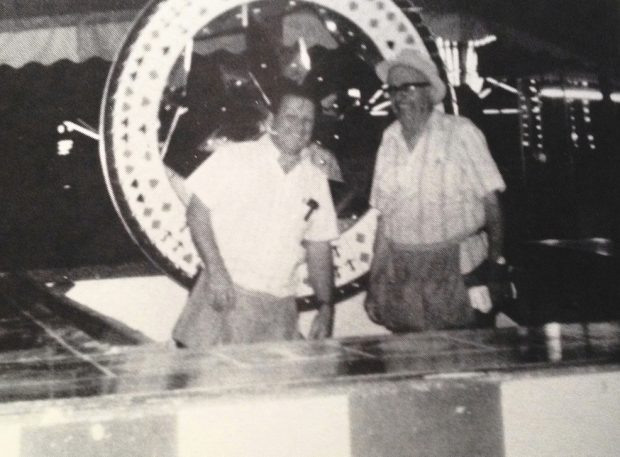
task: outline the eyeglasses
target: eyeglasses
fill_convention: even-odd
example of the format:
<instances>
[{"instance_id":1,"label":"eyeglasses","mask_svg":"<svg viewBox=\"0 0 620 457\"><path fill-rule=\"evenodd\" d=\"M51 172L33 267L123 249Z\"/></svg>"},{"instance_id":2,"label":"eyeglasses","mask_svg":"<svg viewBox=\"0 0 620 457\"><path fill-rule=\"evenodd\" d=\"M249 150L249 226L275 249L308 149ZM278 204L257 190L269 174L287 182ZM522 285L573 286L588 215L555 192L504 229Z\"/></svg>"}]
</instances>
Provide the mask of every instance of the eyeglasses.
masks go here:
<instances>
[{"instance_id":1,"label":"eyeglasses","mask_svg":"<svg viewBox=\"0 0 620 457\"><path fill-rule=\"evenodd\" d=\"M388 85L384 86L384 90L389 96L393 96L399 93L406 92L413 92L420 88L431 86L430 82L414 82L406 83L396 86Z\"/></svg>"}]
</instances>

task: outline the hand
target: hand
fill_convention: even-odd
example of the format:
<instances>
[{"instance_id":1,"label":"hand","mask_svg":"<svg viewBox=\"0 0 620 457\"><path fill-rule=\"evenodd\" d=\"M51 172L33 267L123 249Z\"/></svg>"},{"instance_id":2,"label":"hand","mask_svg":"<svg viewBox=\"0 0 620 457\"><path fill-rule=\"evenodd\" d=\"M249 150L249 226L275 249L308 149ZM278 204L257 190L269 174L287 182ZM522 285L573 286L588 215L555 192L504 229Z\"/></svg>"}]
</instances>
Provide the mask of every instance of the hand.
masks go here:
<instances>
[{"instance_id":1,"label":"hand","mask_svg":"<svg viewBox=\"0 0 620 457\"><path fill-rule=\"evenodd\" d=\"M321 99L320 105L324 114L332 116L337 116L338 113L336 107L334 106L337 101L338 97L336 93L332 93Z\"/></svg>"},{"instance_id":2,"label":"hand","mask_svg":"<svg viewBox=\"0 0 620 457\"><path fill-rule=\"evenodd\" d=\"M385 297L386 288L395 281L395 273L393 263L389 261L389 256L385 255L375 255L370 272L370 286L368 289L366 298L364 302L364 308L370 320L376 324L383 325L383 320L381 314L381 304Z\"/></svg>"},{"instance_id":3,"label":"hand","mask_svg":"<svg viewBox=\"0 0 620 457\"><path fill-rule=\"evenodd\" d=\"M394 282L395 278L395 273L393 264L390 260L390 256L386 253L382 253L376 252L373 258L370 269L370 278L371 282L378 280L378 278L385 275L388 283Z\"/></svg>"},{"instance_id":4,"label":"hand","mask_svg":"<svg viewBox=\"0 0 620 457\"><path fill-rule=\"evenodd\" d=\"M512 292L510 286L510 270L508 266L505 262L499 263L493 261L489 261L487 281L487 285L494 303L499 304L507 299L511 298Z\"/></svg>"},{"instance_id":5,"label":"hand","mask_svg":"<svg viewBox=\"0 0 620 457\"><path fill-rule=\"evenodd\" d=\"M333 329L334 313L335 315L334 305L328 303L324 303L319 308L318 312L313 321L308 335L308 339L313 340L321 340L332 336Z\"/></svg>"},{"instance_id":6,"label":"hand","mask_svg":"<svg viewBox=\"0 0 620 457\"><path fill-rule=\"evenodd\" d=\"M311 143L307 148L310 155L310 159L313 164L324 172L331 181L344 182L343 179L339 164L332 152L315 143Z\"/></svg>"},{"instance_id":7,"label":"hand","mask_svg":"<svg viewBox=\"0 0 620 457\"><path fill-rule=\"evenodd\" d=\"M364 301L364 308L370 320L374 323L380 325L382 321L381 316L379 311L380 307L378 302L371 292L372 291L368 290L366 298Z\"/></svg>"},{"instance_id":8,"label":"hand","mask_svg":"<svg viewBox=\"0 0 620 457\"><path fill-rule=\"evenodd\" d=\"M213 273L210 273L208 282L209 282L207 293L207 301L212 308L217 311L225 311L233 309L234 307L236 297L233 284L231 279L227 272L217 271Z\"/></svg>"},{"instance_id":9,"label":"hand","mask_svg":"<svg viewBox=\"0 0 620 457\"><path fill-rule=\"evenodd\" d=\"M228 140L225 136L221 136L219 131L215 131L200 143L197 148L200 151L204 153L209 153L214 151L221 147L224 144L228 142Z\"/></svg>"}]
</instances>

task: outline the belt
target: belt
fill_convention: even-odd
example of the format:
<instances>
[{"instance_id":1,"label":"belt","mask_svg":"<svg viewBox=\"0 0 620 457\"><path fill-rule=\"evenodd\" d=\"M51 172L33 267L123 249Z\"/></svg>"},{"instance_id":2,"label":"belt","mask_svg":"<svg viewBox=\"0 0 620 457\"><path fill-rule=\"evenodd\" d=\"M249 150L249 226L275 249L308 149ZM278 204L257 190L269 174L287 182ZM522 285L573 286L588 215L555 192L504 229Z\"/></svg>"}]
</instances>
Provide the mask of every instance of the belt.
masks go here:
<instances>
[{"instance_id":1,"label":"belt","mask_svg":"<svg viewBox=\"0 0 620 457\"><path fill-rule=\"evenodd\" d=\"M410 251L430 251L444 249L461 243L474 236L481 234L483 230L481 228L475 232L466 234L452 238L448 240L431 243L419 243L421 244L404 243L388 239L391 246L399 250Z\"/></svg>"}]
</instances>

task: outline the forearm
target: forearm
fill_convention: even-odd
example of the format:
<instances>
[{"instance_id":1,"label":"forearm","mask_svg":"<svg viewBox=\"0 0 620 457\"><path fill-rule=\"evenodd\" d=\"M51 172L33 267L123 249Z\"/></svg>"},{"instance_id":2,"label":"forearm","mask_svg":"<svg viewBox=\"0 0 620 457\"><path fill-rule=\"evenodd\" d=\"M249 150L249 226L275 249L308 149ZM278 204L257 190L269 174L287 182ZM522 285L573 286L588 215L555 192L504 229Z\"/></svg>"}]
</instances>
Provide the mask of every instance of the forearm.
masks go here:
<instances>
[{"instance_id":1,"label":"forearm","mask_svg":"<svg viewBox=\"0 0 620 457\"><path fill-rule=\"evenodd\" d=\"M377 227L373 248L373 265L377 265L380 264L387 254L389 250L389 242L386 236L384 217L380 215L378 218Z\"/></svg>"},{"instance_id":2,"label":"forearm","mask_svg":"<svg viewBox=\"0 0 620 457\"><path fill-rule=\"evenodd\" d=\"M497 194L493 193L485 197L484 201L486 225L489 246L488 251L488 258L493 261L494 261L503 256L504 242L504 224L501 206Z\"/></svg>"},{"instance_id":3,"label":"forearm","mask_svg":"<svg viewBox=\"0 0 620 457\"><path fill-rule=\"evenodd\" d=\"M334 284L333 273L332 250L329 242L306 242L308 271L310 284L314 290L318 303L318 311L312 323L308 336L309 339L318 339L329 338L332 334L333 330L335 310L333 301L333 288Z\"/></svg>"},{"instance_id":4,"label":"forearm","mask_svg":"<svg viewBox=\"0 0 620 457\"><path fill-rule=\"evenodd\" d=\"M309 281L317 299L321 303L331 305L333 304L334 281L334 272L331 246L329 242L306 242L307 258Z\"/></svg>"},{"instance_id":5,"label":"forearm","mask_svg":"<svg viewBox=\"0 0 620 457\"><path fill-rule=\"evenodd\" d=\"M165 171L170 182L172 188L184 206L188 206L191 196L185 187L185 180L171 168L165 166Z\"/></svg>"},{"instance_id":6,"label":"forearm","mask_svg":"<svg viewBox=\"0 0 620 457\"><path fill-rule=\"evenodd\" d=\"M209 210L196 196L192 196L187 209L187 223L194 243L206 270L210 275L221 274L228 274L224 262L218 247L213 229Z\"/></svg>"}]
</instances>

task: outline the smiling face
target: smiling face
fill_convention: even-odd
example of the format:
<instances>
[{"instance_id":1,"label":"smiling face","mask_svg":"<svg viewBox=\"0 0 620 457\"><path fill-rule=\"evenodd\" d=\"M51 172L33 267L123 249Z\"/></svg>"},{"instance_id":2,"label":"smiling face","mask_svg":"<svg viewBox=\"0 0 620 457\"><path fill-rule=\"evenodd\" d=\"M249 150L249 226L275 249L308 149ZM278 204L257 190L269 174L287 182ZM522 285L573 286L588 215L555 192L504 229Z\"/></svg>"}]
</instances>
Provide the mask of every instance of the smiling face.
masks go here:
<instances>
[{"instance_id":1,"label":"smiling face","mask_svg":"<svg viewBox=\"0 0 620 457\"><path fill-rule=\"evenodd\" d=\"M277 112L272 125L273 129L272 139L274 143L283 154L294 156L298 156L302 149L306 147L310 142L313 132L315 117L315 104L309 99L296 95L284 95Z\"/></svg>"},{"instance_id":2,"label":"smiling face","mask_svg":"<svg viewBox=\"0 0 620 457\"><path fill-rule=\"evenodd\" d=\"M389 70L387 77L387 85L392 89L390 95L393 109L396 116L403 126L412 126L426 119L428 115L433 109L433 105L431 95L431 86L427 85L429 82L425 75L412 67L401 65L396 65ZM413 83L418 86L409 85Z\"/></svg>"}]
</instances>

